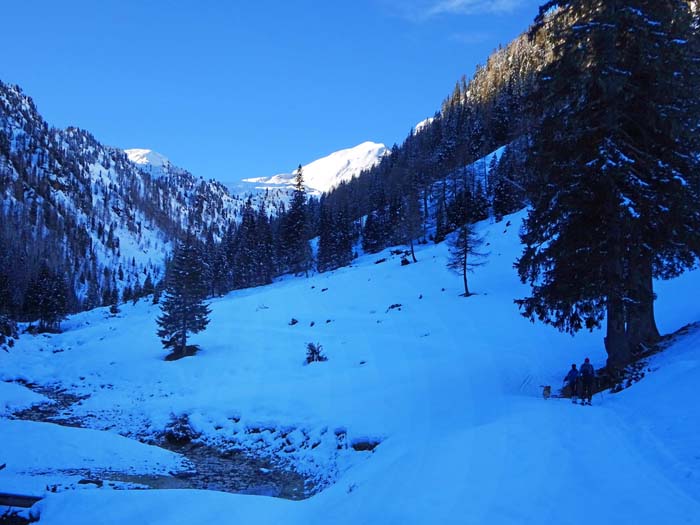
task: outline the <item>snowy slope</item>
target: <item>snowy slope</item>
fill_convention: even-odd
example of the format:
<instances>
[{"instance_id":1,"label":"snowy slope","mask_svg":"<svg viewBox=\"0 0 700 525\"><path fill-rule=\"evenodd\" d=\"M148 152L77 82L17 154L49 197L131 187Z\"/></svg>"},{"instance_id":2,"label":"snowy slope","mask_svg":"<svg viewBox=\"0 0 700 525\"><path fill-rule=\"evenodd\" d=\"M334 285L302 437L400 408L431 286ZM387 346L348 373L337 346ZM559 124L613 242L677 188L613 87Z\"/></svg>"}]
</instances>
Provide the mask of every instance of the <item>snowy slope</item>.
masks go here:
<instances>
[{"instance_id":1,"label":"snowy slope","mask_svg":"<svg viewBox=\"0 0 700 525\"><path fill-rule=\"evenodd\" d=\"M41 384L55 383L87 398L71 412L101 431L140 436L164 428L172 414L188 414L193 427L211 442L236 440L237 446L282 457L310 476L330 483L321 493L301 502L201 491L68 491L50 495L35 508L45 524L198 523L348 523L418 524L441 523L537 524L700 523L700 459L697 455L700 409L692 397L700 370L700 332L696 329L650 363L647 379L618 395L596 395L593 407L572 406L567 399L542 400L540 384L559 385L570 364L589 356L597 367L605 363L601 332L571 337L521 318L512 300L526 293L511 266L519 251L518 232L522 213L495 224L479 224L491 250L488 262L470 277L475 296L462 298L460 279L445 269L446 246L420 246L417 263L404 267L389 252L360 258L353 267L304 279L287 279L263 288L238 291L213 301L211 327L194 339L203 348L198 356L169 363L155 335L157 309L146 302L124 307L121 318L97 310L71 317L62 335L34 338L24 335L11 353L0 353L0 380L23 378ZM661 331L669 332L700 319L700 306L691 291L700 288L700 271L658 285L657 314ZM321 342L330 360L303 366L305 342ZM381 441L375 452L356 452L347 444ZM291 446L277 450L282 428ZM14 472L0 471L0 485L10 482ZM271 428L261 439L258 428ZM22 429L29 440L35 430Z\"/></svg>"},{"instance_id":2,"label":"snowy slope","mask_svg":"<svg viewBox=\"0 0 700 525\"><path fill-rule=\"evenodd\" d=\"M319 193L327 192L341 183L346 182L357 176L363 171L373 167L389 152L384 145L368 141L351 148L340 150L306 165L302 166L305 186L314 192ZM295 172L266 177L244 179L244 181L264 187L269 186L294 186Z\"/></svg>"}]
</instances>

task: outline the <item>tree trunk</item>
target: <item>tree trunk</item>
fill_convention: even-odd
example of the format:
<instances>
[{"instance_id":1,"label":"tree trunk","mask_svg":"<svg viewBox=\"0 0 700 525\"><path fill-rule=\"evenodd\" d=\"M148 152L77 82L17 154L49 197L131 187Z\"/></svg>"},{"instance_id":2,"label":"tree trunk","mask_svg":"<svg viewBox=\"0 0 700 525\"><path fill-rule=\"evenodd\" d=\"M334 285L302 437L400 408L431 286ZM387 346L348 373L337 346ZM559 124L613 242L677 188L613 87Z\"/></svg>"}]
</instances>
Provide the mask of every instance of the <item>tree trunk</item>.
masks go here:
<instances>
[{"instance_id":1,"label":"tree trunk","mask_svg":"<svg viewBox=\"0 0 700 525\"><path fill-rule=\"evenodd\" d=\"M414 242L412 238L411 237L410 244L410 249L412 258L414 263L418 262L417 261L415 254L414 247Z\"/></svg>"},{"instance_id":2,"label":"tree trunk","mask_svg":"<svg viewBox=\"0 0 700 525\"><path fill-rule=\"evenodd\" d=\"M470 292L468 286L468 281L467 274L468 268L467 261L468 253L466 250L464 255L463 262L463 269L462 267L463 278L465 293L465 297L466 297L470 296Z\"/></svg>"},{"instance_id":3,"label":"tree trunk","mask_svg":"<svg viewBox=\"0 0 700 525\"><path fill-rule=\"evenodd\" d=\"M423 240L427 239L427 223L429 215L428 200L428 191L426 188L423 192L423 213L422 230Z\"/></svg>"},{"instance_id":4,"label":"tree trunk","mask_svg":"<svg viewBox=\"0 0 700 525\"><path fill-rule=\"evenodd\" d=\"M606 300L607 318L607 333L605 339L605 347L608 355L607 366L613 372L617 369L623 368L631 361L631 353L627 338L625 323L626 319L624 298L623 291L628 288L623 271L623 255L620 226L617 218L612 218L611 225L607 266L607 296Z\"/></svg>"},{"instance_id":5,"label":"tree trunk","mask_svg":"<svg viewBox=\"0 0 700 525\"><path fill-rule=\"evenodd\" d=\"M652 260L650 255L645 255L638 258L630 270L630 289L633 301L629 306L628 310L627 333L628 342L631 352L639 349L641 345L652 345L659 341L660 335L655 321L654 308L654 300L652 266Z\"/></svg>"},{"instance_id":6,"label":"tree trunk","mask_svg":"<svg viewBox=\"0 0 700 525\"><path fill-rule=\"evenodd\" d=\"M618 369L624 367L630 362L631 358L630 348L628 344L625 328L625 324L624 305L621 297L614 292L607 299L607 333L605 339L605 346L608 356L607 364L608 368Z\"/></svg>"},{"instance_id":7,"label":"tree trunk","mask_svg":"<svg viewBox=\"0 0 700 525\"><path fill-rule=\"evenodd\" d=\"M187 342L187 323L186 314L183 314L182 325L182 338L181 342L180 355L184 356L186 354Z\"/></svg>"}]
</instances>

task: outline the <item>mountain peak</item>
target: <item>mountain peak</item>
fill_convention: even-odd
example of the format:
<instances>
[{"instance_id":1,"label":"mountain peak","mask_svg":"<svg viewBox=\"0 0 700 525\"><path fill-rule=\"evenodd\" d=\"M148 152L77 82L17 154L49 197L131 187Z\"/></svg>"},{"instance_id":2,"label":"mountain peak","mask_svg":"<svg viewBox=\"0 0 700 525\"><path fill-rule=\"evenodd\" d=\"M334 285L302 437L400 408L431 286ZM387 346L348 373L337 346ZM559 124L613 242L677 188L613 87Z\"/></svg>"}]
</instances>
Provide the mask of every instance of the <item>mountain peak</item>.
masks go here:
<instances>
[{"instance_id":1,"label":"mountain peak","mask_svg":"<svg viewBox=\"0 0 700 525\"><path fill-rule=\"evenodd\" d=\"M130 161L140 166L151 166L155 168L160 168L170 164L169 159L159 153L149 149L132 148L123 150L127 155Z\"/></svg>"},{"instance_id":2,"label":"mountain peak","mask_svg":"<svg viewBox=\"0 0 700 525\"><path fill-rule=\"evenodd\" d=\"M389 151L384 144L367 141L356 146L337 151L303 166L304 182L308 188L319 193L324 193L344 182L348 181L357 176L363 171L376 165ZM293 185L296 169L294 172L275 175L271 177L264 177L247 179L243 181L252 183L287 186Z\"/></svg>"}]
</instances>

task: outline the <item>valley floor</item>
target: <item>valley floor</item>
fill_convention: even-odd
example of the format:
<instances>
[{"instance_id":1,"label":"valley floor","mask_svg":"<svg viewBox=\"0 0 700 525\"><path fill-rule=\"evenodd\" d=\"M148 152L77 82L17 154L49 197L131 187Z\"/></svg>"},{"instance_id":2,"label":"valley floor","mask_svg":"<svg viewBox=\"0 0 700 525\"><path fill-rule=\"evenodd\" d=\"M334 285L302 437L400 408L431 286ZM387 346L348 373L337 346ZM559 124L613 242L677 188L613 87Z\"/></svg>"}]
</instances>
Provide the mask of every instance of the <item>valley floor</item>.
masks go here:
<instances>
[{"instance_id":1,"label":"valley floor","mask_svg":"<svg viewBox=\"0 0 700 525\"><path fill-rule=\"evenodd\" d=\"M206 332L194 338L203 350L196 356L168 363L155 333L158 307L142 302L124 307L116 317L101 309L70 317L61 335L23 336L10 353L0 353L0 465L0 491L44 494L47 484L59 488L34 507L43 524L328 523L428 524L437 523L540 524L700 523L700 406L694 398L700 367L700 329L693 329L647 363L645 380L618 394L598 393L591 408L573 405L566 399L542 400L540 384L558 388L572 362L581 363L587 355L598 368L606 361L600 331L571 337L521 318L512 300L528 293L512 269L519 251L518 228L523 215L514 215L497 224L480 224L490 251L488 263L469 276L475 296L460 298L461 279L445 270L446 246L425 245L418 252L419 263L404 267L389 253L363 256L351 267L305 279L287 279L266 287L235 292L212 302L212 321ZM151 445L183 419L198 443L269 458L278 468L292 468L306 479L309 498L302 501L200 490L116 490L139 486L137 476L171 476L189 472L193 465L181 454ZM657 315L661 331L668 333L700 320L700 271L694 271L672 281L658 283ZM12 413L47 400L21 382L67 391L81 399L60 414L89 428L69 428L50 423L12 420ZM86 472L122 473L100 489L77 483ZM305 344L320 342L329 361L304 366ZM257 494L276 494L262 486Z\"/></svg>"}]
</instances>

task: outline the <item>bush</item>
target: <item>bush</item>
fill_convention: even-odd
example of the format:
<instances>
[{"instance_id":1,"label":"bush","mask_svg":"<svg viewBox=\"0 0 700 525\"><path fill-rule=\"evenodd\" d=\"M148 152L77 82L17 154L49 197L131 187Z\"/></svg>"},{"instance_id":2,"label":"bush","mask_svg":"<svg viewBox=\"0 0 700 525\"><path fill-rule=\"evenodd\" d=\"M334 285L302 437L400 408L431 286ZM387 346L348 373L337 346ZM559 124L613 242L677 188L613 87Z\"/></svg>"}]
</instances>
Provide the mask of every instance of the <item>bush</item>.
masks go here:
<instances>
[{"instance_id":1,"label":"bush","mask_svg":"<svg viewBox=\"0 0 700 525\"><path fill-rule=\"evenodd\" d=\"M14 346L14 340L18 338L18 332L16 323L4 315L0 315L0 348L7 351Z\"/></svg>"},{"instance_id":2,"label":"bush","mask_svg":"<svg viewBox=\"0 0 700 525\"><path fill-rule=\"evenodd\" d=\"M323 347L318 343L308 343L307 348L306 363L309 364L313 362L321 362L326 361L329 359L322 353Z\"/></svg>"},{"instance_id":3,"label":"bush","mask_svg":"<svg viewBox=\"0 0 700 525\"><path fill-rule=\"evenodd\" d=\"M182 414L178 416L171 414L171 419L163 432L163 436L168 443L178 446L183 446L198 438L201 434L193 429L189 421L189 418L187 414Z\"/></svg>"}]
</instances>

